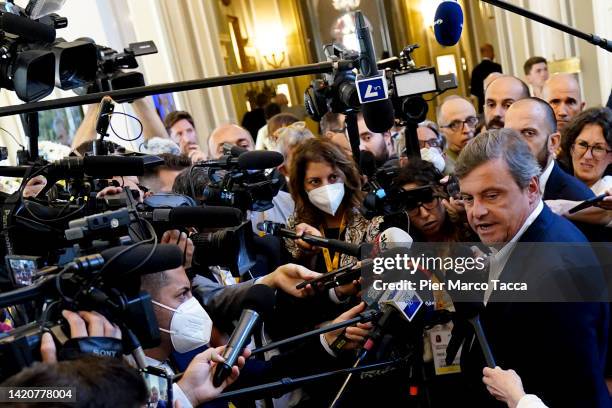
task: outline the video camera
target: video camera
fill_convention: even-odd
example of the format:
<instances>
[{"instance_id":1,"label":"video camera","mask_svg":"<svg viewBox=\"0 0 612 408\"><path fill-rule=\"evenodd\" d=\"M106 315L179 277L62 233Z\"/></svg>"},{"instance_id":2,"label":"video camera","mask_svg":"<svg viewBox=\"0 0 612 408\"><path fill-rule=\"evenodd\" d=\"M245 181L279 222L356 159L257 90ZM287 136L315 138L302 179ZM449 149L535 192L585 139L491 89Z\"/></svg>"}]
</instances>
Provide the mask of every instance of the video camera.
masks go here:
<instances>
[{"instance_id":1,"label":"video camera","mask_svg":"<svg viewBox=\"0 0 612 408\"><path fill-rule=\"evenodd\" d=\"M68 23L67 19L54 13L60 9L66 0L30 0L25 9L9 1L0 3L0 87L15 91L18 97L25 102L37 101L51 94L55 86L67 90L84 87L92 92L129 88L144 85L143 75L135 72L124 73L121 68L134 68L138 66L135 57L157 52L153 41L132 44L120 54L110 48L96 45L94 41L87 38L69 42L61 38L56 38L56 30L67 27Z\"/></svg>"},{"instance_id":2,"label":"video camera","mask_svg":"<svg viewBox=\"0 0 612 408\"><path fill-rule=\"evenodd\" d=\"M260 212L273 208L272 200L279 192L281 185L281 181L278 175L273 172L267 174L266 169L272 169L282 164L284 159L280 153L271 151L240 151L234 148L234 152L228 151L219 159L200 162L194 166L206 168L209 182L201 193L204 202L208 205L228 206L240 209L245 215L248 210ZM194 192L198 196L200 192Z\"/></svg>"}]
</instances>

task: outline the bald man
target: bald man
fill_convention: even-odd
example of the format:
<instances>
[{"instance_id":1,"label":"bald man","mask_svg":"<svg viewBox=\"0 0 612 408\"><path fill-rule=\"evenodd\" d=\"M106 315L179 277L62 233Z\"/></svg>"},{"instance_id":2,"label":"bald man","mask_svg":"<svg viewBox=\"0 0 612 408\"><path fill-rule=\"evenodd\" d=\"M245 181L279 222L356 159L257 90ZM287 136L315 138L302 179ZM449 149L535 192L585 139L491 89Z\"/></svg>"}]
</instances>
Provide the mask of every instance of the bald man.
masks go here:
<instances>
[{"instance_id":1,"label":"bald man","mask_svg":"<svg viewBox=\"0 0 612 408\"><path fill-rule=\"evenodd\" d=\"M558 128L561 132L573 118L584 109L586 103L583 101L579 84L575 75L571 74L560 73L552 76L544 85L542 93L543 99L550 104L555 113Z\"/></svg>"},{"instance_id":2,"label":"bald man","mask_svg":"<svg viewBox=\"0 0 612 408\"><path fill-rule=\"evenodd\" d=\"M254 143L253 139L248 131L240 126L233 124L225 124L219 126L213 130L208 139L209 159L219 159L223 154L223 144L226 143L244 148L250 151L254 150Z\"/></svg>"},{"instance_id":3,"label":"bald man","mask_svg":"<svg viewBox=\"0 0 612 408\"><path fill-rule=\"evenodd\" d=\"M484 110L485 122L487 130L503 128L506 111L516 101L530 97L529 88L523 81L516 77L508 75L503 75L494 79L485 90L485 99Z\"/></svg>"},{"instance_id":4,"label":"bald man","mask_svg":"<svg viewBox=\"0 0 612 408\"><path fill-rule=\"evenodd\" d=\"M516 131L524 138L542 170L539 180L540 188L544 200L555 200L559 199L581 201L592 197L593 193L586 185L574 177L564 172L556 162L554 155L559 146L560 140L560 135L557 129L554 112L548 104L540 98L530 97L516 102L508 109L505 119L505 126Z\"/></svg>"},{"instance_id":5,"label":"bald man","mask_svg":"<svg viewBox=\"0 0 612 408\"><path fill-rule=\"evenodd\" d=\"M465 98L457 96L452 96L445 99L439 107L438 116L438 124L441 132L446 139L447 143L445 158L446 163L445 170L449 174L454 174L454 166L458 156L461 151L465 146L475 135L475 130L478 120L474 106Z\"/></svg>"}]
</instances>

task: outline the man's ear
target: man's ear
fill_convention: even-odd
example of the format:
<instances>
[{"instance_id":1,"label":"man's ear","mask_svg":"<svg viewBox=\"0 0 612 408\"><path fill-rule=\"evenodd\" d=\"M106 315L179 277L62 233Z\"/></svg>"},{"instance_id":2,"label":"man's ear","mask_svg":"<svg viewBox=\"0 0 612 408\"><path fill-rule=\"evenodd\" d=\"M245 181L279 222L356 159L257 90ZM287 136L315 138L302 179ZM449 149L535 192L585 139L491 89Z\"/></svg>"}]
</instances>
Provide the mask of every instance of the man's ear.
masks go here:
<instances>
[{"instance_id":1,"label":"man's ear","mask_svg":"<svg viewBox=\"0 0 612 408\"><path fill-rule=\"evenodd\" d=\"M554 154L556 153L560 146L561 138L560 132L556 132L552 134L551 134L548 141L548 149L549 153Z\"/></svg>"},{"instance_id":2,"label":"man's ear","mask_svg":"<svg viewBox=\"0 0 612 408\"><path fill-rule=\"evenodd\" d=\"M580 107L581 105L580 111L583 111L586 105L586 101L582 101Z\"/></svg>"},{"instance_id":3,"label":"man's ear","mask_svg":"<svg viewBox=\"0 0 612 408\"><path fill-rule=\"evenodd\" d=\"M540 188L539 184L540 184L538 176L533 176L535 177L532 177L527 188L529 200L530 203L534 203L536 201L540 198Z\"/></svg>"}]
</instances>

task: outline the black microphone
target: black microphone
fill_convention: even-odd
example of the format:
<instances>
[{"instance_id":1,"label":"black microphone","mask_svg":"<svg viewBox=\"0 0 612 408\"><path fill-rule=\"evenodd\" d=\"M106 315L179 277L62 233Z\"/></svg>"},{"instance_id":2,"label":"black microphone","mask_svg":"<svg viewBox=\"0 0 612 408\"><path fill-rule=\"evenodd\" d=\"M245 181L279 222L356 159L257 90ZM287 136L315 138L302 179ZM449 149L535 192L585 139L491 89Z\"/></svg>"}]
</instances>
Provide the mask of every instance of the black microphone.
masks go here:
<instances>
[{"instance_id":1,"label":"black microphone","mask_svg":"<svg viewBox=\"0 0 612 408\"><path fill-rule=\"evenodd\" d=\"M373 177L375 177L377 169L376 160L375 156L371 152L366 150L361 152L359 160L359 168L362 174L368 177L368 181L371 181Z\"/></svg>"},{"instance_id":2,"label":"black microphone","mask_svg":"<svg viewBox=\"0 0 612 408\"><path fill-rule=\"evenodd\" d=\"M215 228L222 228L240 225L242 221L242 211L236 208L220 206L207 206L203 207L178 207L170 209L154 209L147 218L154 222L167 222L173 226L182 227Z\"/></svg>"},{"instance_id":3,"label":"black microphone","mask_svg":"<svg viewBox=\"0 0 612 408\"><path fill-rule=\"evenodd\" d=\"M55 28L49 25L32 20L28 18L19 16L11 13L6 12L0 15L0 30L11 33L30 41L38 42L51 43L55 41L56 37L56 32Z\"/></svg>"},{"instance_id":4,"label":"black microphone","mask_svg":"<svg viewBox=\"0 0 612 408\"><path fill-rule=\"evenodd\" d=\"M183 263L183 254L177 245L169 244L157 244L152 254L153 244L142 244L129 249L129 246L120 246L107 249L99 253L107 264L112 258L112 274L119 278L124 273L131 271L140 275L155 273L180 267ZM151 256L141 265L142 261L147 258L151 254ZM137 270L131 270L138 266Z\"/></svg>"},{"instance_id":5,"label":"black microphone","mask_svg":"<svg viewBox=\"0 0 612 408\"><path fill-rule=\"evenodd\" d=\"M226 346L223 354L224 362L217 365L213 378L213 385L218 388L231 374L232 368L236 363L249 339L254 328L261 318L265 319L273 312L275 301L275 295L274 290L264 285L257 284L250 288L246 295L244 303L245 308L242 313L239 321Z\"/></svg>"},{"instance_id":6,"label":"black microphone","mask_svg":"<svg viewBox=\"0 0 612 408\"><path fill-rule=\"evenodd\" d=\"M51 164L49 170L50 175L58 177L79 177L85 175L93 177L108 178L115 176L142 176L144 173L144 160L140 157L118 156L86 156L84 157L70 157L64 158Z\"/></svg>"},{"instance_id":7,"label":"black microphone","mask_svg":"<svg viewBox=\"0 0 612 408\"><path fill-rule=\"evenodd\" d=\"M248 151L236 157L229 155L224 156L219 159L203 161L196 164L199 167L205 167L225 169L236 167L245 170L262 170L276 167L282 164L284 161L282 154L272 151Z\"/></svg>"},{"instance_id":8,"label":"black microphone","mask_svg":"<svg viewBox=\"0 0 612 408\"><path fill-rule=\"evenodd\" d=\"M272 235L292 239L301 239L309 244L335 250L335 251L357 257L361 255L362 246L335 239L320 237L307 234L299 235L293 230L287 229L284 224L279 223L275 223L271 221L266 221L257 224L257 228L261 231Z\"/></svg>"},{"instance_id":9,"label":"black microphone","mask_svg":"<svg viewBox=\"0 0 612 408\"><path fill-rule=\"evenodd\" d=\"M356 31L360 47L360 73L366 78L379 75L376 57L369 28L366 25L364 15L359 11L356 12ZM386 99L362 104L362 112L364 120L368 129L374 132L379 133L387 132L394 124L394 111L391 99Z\"/></svg>"}]
</instances>

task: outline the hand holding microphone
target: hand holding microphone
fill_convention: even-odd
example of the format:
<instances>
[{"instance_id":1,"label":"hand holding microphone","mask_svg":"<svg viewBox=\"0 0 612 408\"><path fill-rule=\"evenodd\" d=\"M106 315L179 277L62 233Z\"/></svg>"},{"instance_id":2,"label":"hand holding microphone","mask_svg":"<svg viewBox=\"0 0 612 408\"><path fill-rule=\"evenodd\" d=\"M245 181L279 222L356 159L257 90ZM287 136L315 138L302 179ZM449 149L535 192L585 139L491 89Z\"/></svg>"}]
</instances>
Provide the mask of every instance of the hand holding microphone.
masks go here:
<instances>
[{"instance_id":1,"label":"hand holding microphone","mask_svg":"<svg viewBox=\"0 0 612 408\"><path fill-rule=\"evenodd\" d=\"M295 231L296 235L302 238L305 234L317 237L322 237L321 232L317 229L310 225L305 223L301 223L296 226ZM305 241L301 238L295 240L295 242L300 249L309 253L315 253L320 252L321 248L313 244L309 243Z\"/></svg>"}]
</instances>

